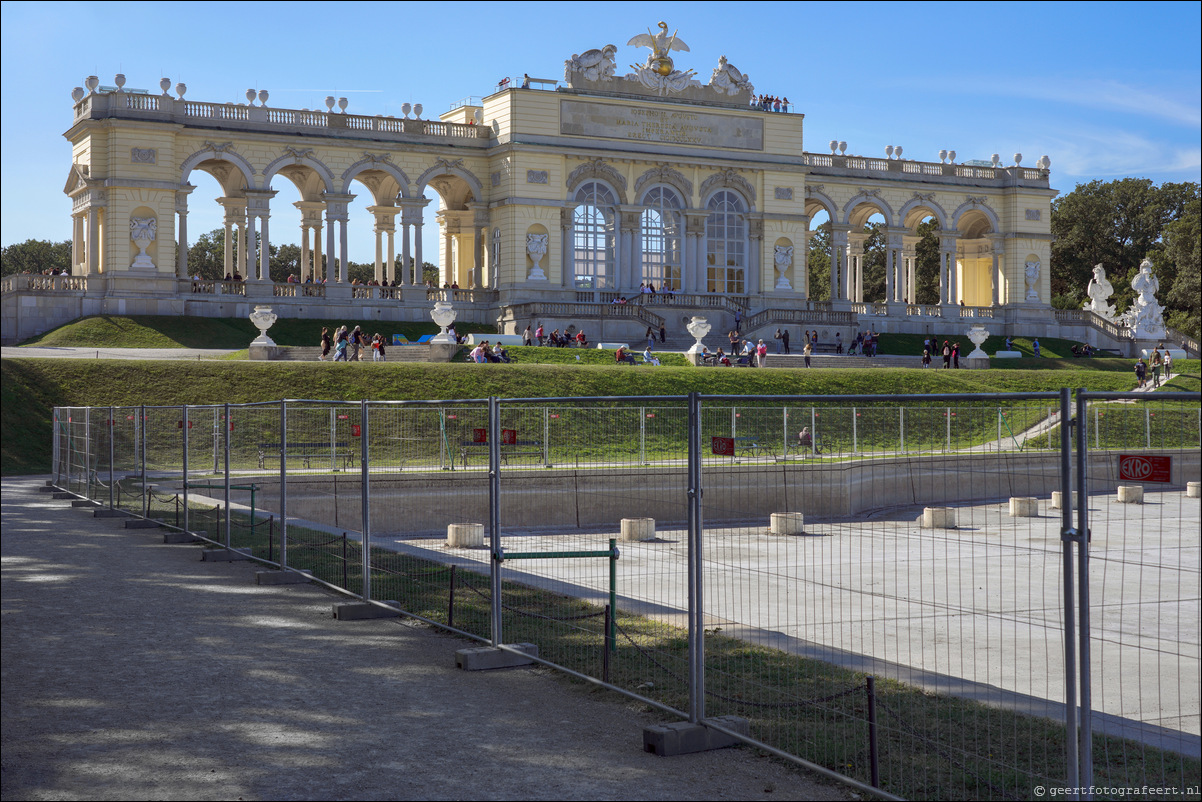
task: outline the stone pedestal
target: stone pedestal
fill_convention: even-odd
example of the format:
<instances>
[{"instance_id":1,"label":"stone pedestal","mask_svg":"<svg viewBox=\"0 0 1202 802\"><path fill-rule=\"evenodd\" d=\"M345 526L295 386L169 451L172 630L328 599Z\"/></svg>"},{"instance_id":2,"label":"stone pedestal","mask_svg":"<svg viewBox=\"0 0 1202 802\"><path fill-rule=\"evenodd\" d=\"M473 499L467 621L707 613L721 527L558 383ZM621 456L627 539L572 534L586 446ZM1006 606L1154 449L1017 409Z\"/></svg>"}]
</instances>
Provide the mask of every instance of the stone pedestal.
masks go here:
<instances>
[{"instance_id":1,"label":"stone pedestal","mask_svg":"<svg viewBox=\"0 0 1202 802\"><path fill-rule=\"evenodd\" d=\"M1050 506L1053 509L1063 509L1063 496L1061 491L1052 491ZM1079 508L1079 495L1078 491L1072 491L1072 504L1074 509Z\"/></svg>"},{"instance_id":2,"label":"stone pedestal","mask_svg":"<svg viewBox=\"0 0 1202 802\"><path fill-rule=\"evenodd\" d=\"M791 512L789 513L771 513L770 518L770 524L769 533L775 535L804 535L804 514L799 512Z\"/></svg>"},{"instance_id":3,"label":"stone pedestal","mask_svg":"<svg viewBox=\"0 0 1202 802\"><path fill-rule=\"evenodd\" d=\"M1122 503L1143 504L1144 489L1142 485L1135 485L1121 486L1117 486L1117 500Z\"/></svg>"},{"instance_id":4,"label":"stone pedestal","mask_svg":"<svg viewBox=\"0 0 1202 802\"><path fill-rule=\"evenodd\" d=\"M1189 498L1199 498L1202 490L1202 482L1198 482L1188 482L1187 487L1186 496Z\"/></svg>"},{"instance_id":5,"label":"stone pedestal","mask_svg":"<svg viewBox=\"0 0 1202 802\"><path fill-rule=\"evenodd\" d=\"M459 523L447 525L447 546L454 548L480 548L484 546L484 525L479 523Z\"/></svg>"},{"instance_id":6,"label":"stone pedestal","mask_svg":"<svg viewBox=\"0 0 1202 802\"><path fill-rule=\"evenodd\" d=\"M988 356L982 357L964 357L960 360L962 368L971 369L988 369L990 366L990 360Z\"/></svg>"},{"instance_id":7,"label":"stone pedestal","mask_svg":"<svg viewBox=\"0 0 1202 802\"><path fill-rule=\"evenodd\" d=\"M1009 513L1011 517L1038 517L1039 513L1038 499L1031 497L1011 497L1009 500Z\"/></svg>"},{"instance_id":8,"label":"stone pedestal","mask_svg":"<svg viewBox=\"0 0 1202 802\"><path fill-rule=\"evenodd\" d=\"M944 507L925 507L923 513L921 520L921 525L925 528L936 528L953 529L957 527L956 518L956 512L954 508Z\"/></svg>"},{"instance_id":9,"label":"stone pedestal","mask_svg":"<svg viewBox=\"0 0 1202 802\"><path fill-rule=\"evenodd\" d=\"M620 541L650 541L655 539L655 518L623 518L620 522Z\"/></svg>"}]
</instances>

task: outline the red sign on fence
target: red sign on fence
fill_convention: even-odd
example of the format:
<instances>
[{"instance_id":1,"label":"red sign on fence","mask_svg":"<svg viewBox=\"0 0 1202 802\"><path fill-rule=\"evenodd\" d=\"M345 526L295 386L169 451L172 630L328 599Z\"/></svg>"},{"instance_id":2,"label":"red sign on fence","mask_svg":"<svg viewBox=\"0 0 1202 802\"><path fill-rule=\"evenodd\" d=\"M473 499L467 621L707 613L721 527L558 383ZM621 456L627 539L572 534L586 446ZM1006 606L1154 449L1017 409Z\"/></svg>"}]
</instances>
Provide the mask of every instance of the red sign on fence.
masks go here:
<instances>
[{"instance_id":1,"label":"red sign on fence","mask_svg":"<svg viewBox=\"0 0 1202 802\"><path fill-rule=\"evenodd\" d=\"M713 454L718 455L734 456L734 438L726 437L713 437L711 448Z\"/></svg>"},{"instance_id":2,"label":"red sign on fence","mask_svg":"<svg viewBox=\"0 0 1202 802\"><path fill-rule=\"evenodd\" d=\"M351 433L353 437L361 437L361 426L358 424L351 424Z\"/></svg>"},{"instance_id":3,"label":"red sign on fence","mask_svg":"<svg viewBox=\"0 0 1202 802\"><path fill-rule=\"evenodd\" d=\"M183 429L183 421L177 421L177 428ZM189 429L193 428L193 421L189 420L188 423L188 427Z\"/></svg>"},{"instance_id":4,"label":"red sign on fence","mask_svg":"<svg viewBox=\"0 0 1202 802\"><path fill-rule=\"evenodd\" d=\"M502 434L501 443L504 444L514 445L517 441L517 431L512 429L502 429L501 434Z\"/></svg>"},{"instance_id":5,"label":"red sign on fence","mask_svg":"<svg viewBox=\"0 0 1202 802\"><path fill-rule=\"evenodd\" d=\"M345 414L340 414L336 417L340 420L347 420L349 419L349 415Z\"/></svg>"},{"instance_id":6,"label":"red sign on fence","mask_svg":"<svg viewBox=\"0 0 1202 802\"><path fill-rule=\"evenodd\" d=\"M484 443L488 442L487 436L488 430L484 428L475 428L473 431L473 443Z\"/></svg>"},{"instance_id":7,"label":"red sign on fence","mask_svg":"<svg viewBox=\"0 0 1202 802\"><path fill-rule=\"evenodd\" d=\"M1166 456L1119 455L1119 479L1128 481L1169 483L1171 474L1171 456Z\"/></svg>"}]
</instances>

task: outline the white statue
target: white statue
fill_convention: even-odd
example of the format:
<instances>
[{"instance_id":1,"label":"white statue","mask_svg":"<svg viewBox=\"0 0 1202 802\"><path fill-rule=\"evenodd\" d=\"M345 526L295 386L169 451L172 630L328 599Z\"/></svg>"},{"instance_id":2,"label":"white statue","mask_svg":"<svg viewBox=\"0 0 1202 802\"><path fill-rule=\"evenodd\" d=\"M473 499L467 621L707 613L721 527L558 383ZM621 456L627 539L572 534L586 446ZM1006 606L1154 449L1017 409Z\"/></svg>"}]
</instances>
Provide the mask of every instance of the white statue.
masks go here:
<instances>
[{"instance_id":1,"label":"white statue","mask_svg":"<svg viewBox=\"0 0 1202 802\"><path fill-rule=\"evenodd\" d=\"M794 246L782 246L778 245L774 247L774 260L775 268L779 275L775 288L781 290L791 290L792 288L787 276L788 271L792 264L793 260L793 256Z\"/></svg>"},{"instance_id":2,"label":"white statue","mask_svg":"<svg viewBox=\"0 0 1202 802\"><path fill-rule=\"evenodd\" d=\"M1041 265L1039 261L1036 259L1025 262L1025 271L1026 291L1025 300L1028 302L1039 302L1038 284Z\"/></svg>"},{"instance_id":3,"label":"white statue","mask_svg":"<svg viewBox=\"0 0 1202 802\"><path fill-rule=\"evenodd\" d=\"M1160 339L1166 335L1163 318L1163 307L1157 302L1155 295L1159 288L1159 281L1153 273L1151 262L1147 258L1141 263L1139 271L1131 282L1131 287L1139 294L1126 314L1122 316L1122 320L1130 329L1135 339Z\"/></svg>"},{"instance_id":4,"label":"white statue","mask_svg":"<svg viewBox=\"0 0 1202 802\"><path fill-rule=\"evenodd\" d=\"M738 95L742 90L754 94L754 88L747 76L732 65L728 64L726 57L722 55L719 60L719 65L713 72L709 85L719 92L723 92L729 95Z\"/></svg>"},{"instance_id":5,"label":"white statue","mask_svg":"<svg viewBox=\"0 0 1202 802\"><path fill-rule=\"evenodd\" d=\"M155 268L154 263L146 252L146 248L156 237L157 223L155 217L132 217L130 221L130 238L139 246L139 253L133 261L131 266L135 268Z\"/></svg>"},{"instance_id":6,"label":"white statue","mask_svg":"<svg viewBox=\"0 0 1202 802\"><path fill-rule=\"evenodd\" d=\"M1093 269L1093 277L1087 285L1087 295L1091 300L1083 304L1084 310L1093 312L1112 322L1115 318L1116 312L1115 307L1107 301L1113 293L1113 288L1107 277L1102 264L1096 264Z\"/></svg>"},{"instance_id":7,"label":"white statue","mask_svg":"<svg viewBox=\"0 0 1202 802\"><path fill-rule=\"evenodd\" d=\"M532 261L534 266L527 278L532 281L538 280L545 281L547 277L539 264L548 250L548 234L527 234L527 254Z\"/></svg>"},{"instance_id":8,"label":"white statue","mask_svg":"<svg viewBox=\"0 0 1202 802\"><path fill-rule=\"evenodd\" d=\"M565 61L565 82L571 85L573 74L578 74L588 81L607 81L612 79L616 71L616 64L615 57L617 50L616 45L608 44L602 48L588 50L581 54L574 54L571 59Z\"/></svg>"}]
</instances>

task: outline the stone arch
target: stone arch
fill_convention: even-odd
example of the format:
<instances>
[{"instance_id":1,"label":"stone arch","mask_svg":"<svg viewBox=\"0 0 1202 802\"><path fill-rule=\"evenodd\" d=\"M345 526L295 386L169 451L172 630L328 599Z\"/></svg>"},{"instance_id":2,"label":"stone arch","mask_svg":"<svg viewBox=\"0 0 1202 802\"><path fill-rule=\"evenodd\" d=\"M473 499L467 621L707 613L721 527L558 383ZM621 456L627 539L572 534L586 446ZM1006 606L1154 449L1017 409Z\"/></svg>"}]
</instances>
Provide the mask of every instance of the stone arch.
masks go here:
<instances>
[{"instance_id":1,"label":"stone arch","mask_svg":"<svg viewBox=\"0 0 1202 802\"><path fill-rule=\"evenodd\" d=\"M344 171L340 177L342 184L342 194L350 193L351 182L361 173L368 170L373 170L385 173L395 181L399 189L400 197L405 198L410 198L410 180L402 168L392 162L389 154L379 156L365 152L364 158L356 162Z\"/></svg>"},{"instance_id":2,"label":"stone arch","mask_svg":"<svg viewBox=\"0 0 1202 802\"><path fill-rule=\"evenodd\" d=\"M838 205L819 187L812 187L806 186L805 213L811 220L819 211L826 211L832 223L837 222L838 216Z\"/></svg>"},{"instance_id":3,"label":"stone arch","mask_svg":"<svg viewBox=\"0 0 1202 802\"><path fill-rule=\"evenodd\" d=\"M700 196L701 208L705 208L711 195L718 190L724 188L733 190L742 197L748 208L749 212L755 212L755 190L751 183L744 178L735 169L728 169L721 172L712 174L703 181L700 188Z\"/></svg>"},{"instance_id":4,"label":"stone arch","mask_svg":"<svg viewBox=\"0 0 1202 802\"><path fill-rule=\"evenodd\" d=\"M641 199L645 191L657 184L664 184L674 189L680 195L686 206L692 203L692 183L681 173L665 164L662 164L643 173L635 182L635 197Z\"/></svg>"},{"instance_id":5,"label":"stone arch","mask_svg":"<svg viewBox=\"0 0 1202 802\"><path fill-rule=\"evenodd\" d=\"M626 193L627 182L623 174L599 158L579 165L569 175L566 182L569 197L575 193L579 186L591 179L600 181L608 185L614 192L618 203L624 206L627 202Z\"/></svg>"},{"instance_id":6,"label":"stone arch","mask_svg":"<svg viewBox=\"0 0 1202 802\"><path fill-rule=\"evenodd\" d=\"M475 200L482 201L484 196L482 184L472 172L463 166L463 160L459 159L452 161L442 158L437 158L435 164L422 173L413 184L415 188L415 195L421 195L432 179L444 175L450 175L458 178L465 182L471 190Z\"/></svg>"},{"instance_id":7,"label":"stone arch","mask_svg":"<svg viewBox=\"0 0 1202 802\"><path fill-rule=\"evenodd\" d=\"M934 193L923 195L916 193L914 197L905 203L898 213L898 219L905 228L915 229L919 223L928 214L921 214L925 211L936 218L940 229L946 229L948 225L948 217L946 212L934 198Z\"/></svg>"},{"instance_id":8,"label":"stone arch","mask_svg":"<svg viewBox=\"0 0 1202 802\"><path fill-rule=\"evenodd\" d=\"M275 159L264 169L263 187L267 188L276 174L287 167L295 165L310 168L321 180L324 186L324 191L331 193L335 192L334 185L334 177L326 165L312 156L312 149L299 150L294 148L285 148L286 154Z\"/></svg>"},{"instance_id":9,"label":"stone arch","mask_svg":"<svg viewBox=\"0 0 1202 802\"><path fill-rule=\"evenodd\" d=\"M978 231L967 231L963 233L971 237L980 236L985 233L999 233L1001 229L997 215L988 205L983 197L979 198L969 197L967 201L959 206L952 214L952 228L959 230L962 223L971 222L972 213L976 212L987 220L991 230L990 232ZM968 217L969 221L964 220Z\"/></svg>"},{"instance_id":10,"label":"stone arch","mask_svg":"<svg viewBox=\"0 0 1202 802\"><path fill-rule=\"evenodd\" d=\"M894 227L894 212L887 202L880 195L880 191L862 189L845 204L842 209L843 215L843 223L856 227L864 225L869 217L875 213L879 213L885 218L887 227ZM869 207L874 210L870 212L866 211Z\"/></svg>"},{"instance_id":11,"label":"stone arch","mask_svg":"<svg viewBox=\"0 0 1202 802\"><path fill-rule=\"evenodd\" d=\"M226 176L214 175L222 185L224 191L229 194L231 190L251 188L255 186L254 176L255 170L244 157L232 150L232 143L217 145L207 142L205 147L195 152L181 163L181 186L186 185L191 172L202 164L209 161L218 161L227 163L230 167L241 174L244 182L244 187L233 187L227 185Z\"/></svg>"}]
</instances>

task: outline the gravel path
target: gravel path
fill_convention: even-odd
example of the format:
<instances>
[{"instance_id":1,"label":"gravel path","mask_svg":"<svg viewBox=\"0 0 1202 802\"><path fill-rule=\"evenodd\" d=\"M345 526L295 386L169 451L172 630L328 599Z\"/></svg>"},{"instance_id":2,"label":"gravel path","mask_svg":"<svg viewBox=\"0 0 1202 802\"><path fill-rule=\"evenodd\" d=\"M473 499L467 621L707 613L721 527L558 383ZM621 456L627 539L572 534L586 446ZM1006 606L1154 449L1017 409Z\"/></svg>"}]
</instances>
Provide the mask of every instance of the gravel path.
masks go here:
<instances>
[{"instance_id":1,"label":"gravel path","mask_svg":"<svg viewBox=\"0 0 1202 802\"><path fill-rule=\"evenodd\" d=\"M2 799L522 799L856 799L858 795L741 748L673 758L656 757L641 751L642 727L663 719L605 692L569 684L544 668L465 673L454 668L454 650L470 644L426 628L393 620L337 622L330 616L334 596L313 585L257 587L250 563L200 563L197 547L164 545L148 530L131 530L35 491L41 480L26 477L3 479L0 585L2 589Z\"/></svg>"}]
</instances>

